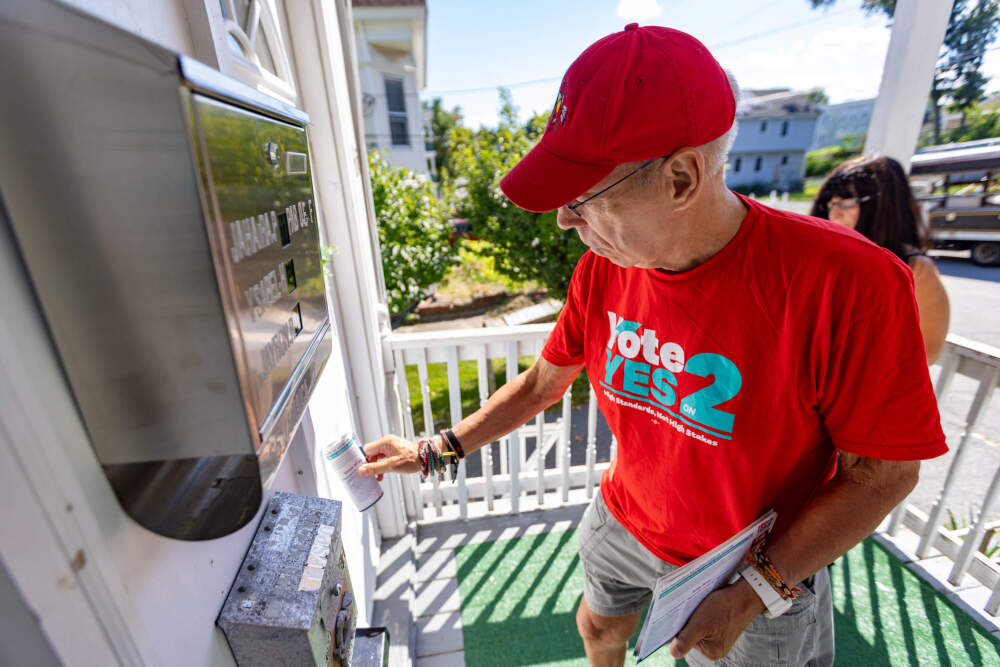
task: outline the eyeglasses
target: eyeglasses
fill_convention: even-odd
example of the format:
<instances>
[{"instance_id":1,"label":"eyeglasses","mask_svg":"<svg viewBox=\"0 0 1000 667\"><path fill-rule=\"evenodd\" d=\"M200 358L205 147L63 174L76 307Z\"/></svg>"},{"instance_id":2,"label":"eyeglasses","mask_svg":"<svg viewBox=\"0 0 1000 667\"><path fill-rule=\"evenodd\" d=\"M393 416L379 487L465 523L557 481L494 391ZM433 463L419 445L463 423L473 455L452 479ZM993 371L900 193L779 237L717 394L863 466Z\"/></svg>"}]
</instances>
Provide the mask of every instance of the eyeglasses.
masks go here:
<instances>
[{"instance_id":1,"label":"eyeglasses","mask_svg":"<svg viewBox=\"0 0 1000 667\"><path fill-rule=\"evenodd\" d=\"M670 155L651 159L645 162L637 168L620 179L580 202L566 204L565 207L579 217L583 216L578 212L578 208L621 183L637 173L654 162L661 159L667 159Z\"/></svg>"},{"instance_id":2,"label":"eyeglasses","mask_svg":"<svg viewBox=\"0 0 1000 667\"><path fill-rule=\"evenodd\" d=\"M868 195L866 196L841 199L836 200L832 199L827 202L827 208L836 208L842 210L850 210L857 207L862 203L869 201L874 197Z\"/></svg>"}]
</instances>

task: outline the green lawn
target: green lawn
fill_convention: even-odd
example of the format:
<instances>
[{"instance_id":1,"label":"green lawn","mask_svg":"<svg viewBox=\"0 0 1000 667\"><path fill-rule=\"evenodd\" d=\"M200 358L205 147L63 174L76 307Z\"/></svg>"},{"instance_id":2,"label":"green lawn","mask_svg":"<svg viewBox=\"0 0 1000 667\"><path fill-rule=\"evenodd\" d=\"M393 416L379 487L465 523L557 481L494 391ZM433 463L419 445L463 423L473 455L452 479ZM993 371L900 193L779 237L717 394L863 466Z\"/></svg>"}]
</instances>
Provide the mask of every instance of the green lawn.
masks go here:
<instances>
[{"instance_id":1,"label":"green lawn","mask_svg":"<svg viewBox=\"0 0 1000 667\"><path fill-rule=\"evenodd\" d=\"M428 385L435 432L452 424L448 388L447 367L445 363L428 364ZM459 380L462 403L462 417L467 416L478 409L480 401L478 384L477 361L459 361ZM423 397L421 393L417 365L406 366L406 372L415 434L422 435L425 429L423 406ZM589 395L589 388L586 374L581 372L574 382L572 390L572 399L574 406L586 402ZM499 359L493 361L494 387L498 388L506 382L506 360ZM535 358L528 356L521 356L518 362L519 367L518 372L524 372L533 362Z\"/></svg>"},{"instance_id":2,"label":"green lawn","mask_svg":"<svg viewBox=\"0 0 1000 667\"><path fill-rule=\"evenodd\" d=\"M792 201L813 201L818 193L820 187L825 179L821 177L806 178L803 191L795 193L789 193L789 199Z\"/></svg>"},{"instance_id":3,"label":"green lawn","mask_svg":"<svg viewBox=\"0 0 1000 667\"><path fill-rule=\"evenodd\" d=\"M575 628L575 613L582 593L583 573L578 558L576 532L571 530L459 547L456 552L466 664L478 667L528 665L570 665L584 667L588 664ZM1000 642L869 538L841 558L831 569L834 592L837 666L1000 665ZM661 649L642 664L654 666L686 664L671 658L667 649ZM626 664L636 664L630 654Z\"/></svg>"}]
</instances>

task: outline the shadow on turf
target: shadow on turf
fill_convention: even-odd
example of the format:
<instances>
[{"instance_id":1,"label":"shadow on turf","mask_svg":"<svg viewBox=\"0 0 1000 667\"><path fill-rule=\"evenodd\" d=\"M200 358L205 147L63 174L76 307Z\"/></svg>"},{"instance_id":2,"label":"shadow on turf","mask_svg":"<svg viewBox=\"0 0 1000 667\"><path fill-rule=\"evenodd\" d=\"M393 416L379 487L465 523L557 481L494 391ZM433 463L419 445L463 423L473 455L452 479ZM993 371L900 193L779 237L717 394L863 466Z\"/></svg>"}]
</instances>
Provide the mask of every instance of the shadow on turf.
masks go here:
<instances>
[{"instance_id":1,"label":"shadow on turf","mask_svg":"<svg viewBox=\"0 0 1000 667\"><path fill-rule=\"evenodd\" d=\"M840 587L844 590L845 608L841 611L835 604L834 613L836 639L837 665L973 665L996 664L1000 661L1000 650L995 639L984 636L985 631L979 633L981 639L987 639L996 649L991 656L984 655L977 641L975 627L971 621L956 623L962 647L967 654L958 664L949 653L942 629L941 607L963 620L967 616L965 612L939 594L925 581L906 571L905 565L869 538L860 545L864 575L867 581L867 601L870 611L854 604L854 595L865 595L864 591L853 591L852 583L860 573L852 572L852 560L846 557L839 559L832 567L831 573L834 587ZM894 602L892 609L884 609L878 594L879 585L876 579L877 553L883 556L888 568ZM914 606L912 599L907 602L905 577L912 577L919 586L920 606ZM931 630L931 637L918 635L919 630L914 627L914 619L926 618ZM893 630L902 634L903 646L896 645L891 652L886 635ZM873 624L874 643L859 630L860 624ZM898 630L887 626L886 619L898 614L899 621Z\"/></svg>"},{"instance_id":2,"label":"shadow on turf","mask_svg":"<svg viewBox=\"0 0 1000 667\"><path fill-rule=\"evenodd\" d=\"M870 539L855 549L855 558L841 558L832 568L834 586L842 589L846 601L843 609L834 608L838 665L933 665L986 664L1000 657L1000 650L985 656L977 638L997 646L996 640L986 636L968 621L956 624L961 646L956 647L952 638L951 653L942 630L942 612L964 617L966 613L941 596L926 583L905 570L905 566ZM580 586L580 564L577 555L560 569L554 567L559 551L575 547L574 531L566 531L560 538L558 547L546 556L546 563L529 578L518 582L518 574L524 571L542 544L545 535L525 536L530 545L492 596L474 605L488 610L502 604L511 610L503 622L491 621L488 613L479 614L476 620L463 624L467 664L478 667L496 665L587 665L582 643L576 632L575 609L582 595L577 595L573 612L555 612L556 593L550 593L537 614L522 617L532 597L541 593L543 580L558 578L551 590L557 592L569 585ZM472 601L510 553L518 539L507 540L487 572L463 599ZM489 542L463 547L476 550L459 570L459 578L472 572L472 567L490 548ZM646 663L652 665L675 665L663 649ZM918 604L906 596L907 582L919 584ZM914 620L927 619L931 636L919 636ZM878 567L888 567L888 580L875 581ZM965 653L956 663L955 648ZM892 595L883 594L891 586ZM859 624L875 625L860 629Z\"/></svg>"}]
</instances>

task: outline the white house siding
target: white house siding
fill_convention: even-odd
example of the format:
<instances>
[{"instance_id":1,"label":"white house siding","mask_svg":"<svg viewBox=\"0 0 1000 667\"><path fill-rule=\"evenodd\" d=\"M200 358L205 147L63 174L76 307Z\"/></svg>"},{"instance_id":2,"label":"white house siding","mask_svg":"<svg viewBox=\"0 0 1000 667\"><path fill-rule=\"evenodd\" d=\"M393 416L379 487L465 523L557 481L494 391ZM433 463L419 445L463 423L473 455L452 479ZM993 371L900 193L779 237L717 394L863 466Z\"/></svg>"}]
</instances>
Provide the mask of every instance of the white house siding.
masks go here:
<instances>
[{"instance_id":1,"label":"white house siding","mask_svg":"<svg viewBox=\"0 0 1000 667\"><path fill-rule=\"evenodd\" d=\"M738 118L739 129L731 151L726 172L726 181L729 188L761 182L779 190L787 190L803 180L805 173L806 154L813 141L818 114L812 112L778 116L759 116L751 115Z\"/></svg>"},{"instance_id":2,"label":"white house siding","mask_svg":"<svg viewBox=\"0 0 1000 667\"><path fill-rule=\"evenodd\" d=\"M0 543L3 564L55 653L67 664L114 664L106 658L112 653L119 664L214 666L233 665L230 649L214 622L258 523L257 518L235 534L205 542L186 542L159 537L132 521L119 506L92 449L31 296L30 286L15 260L16 250L5 231L0 237L4 289L0 341L0 468L17 472L25 485L8 485L5 505L23 517L38 515L39 519L9 522ZM367 310L377 311L378 290L364 203L358 202L363 171L356 145L350 155L339 155L337 165L315 169L318 154L329 158L347 149L330 135L354 137L353 118L342 83L337 98L317 67L297 69L291 48L281 55L290 68L271 80L228 54L219 0L72 0L71 6L172 49L214 63L226 74L280 93L302 106L301 89L331 90L322 109L315 105L306 110L327 130L311 132L317 198L325 241L338 243L352 265L352 282L368 285L360 301L372 301ZM300 428L269 492L281 490L344 499L343 541L359 607L359 626L369 621L379 538L372 511L362 515L354 508L336 480L327 479L317 451L341 431L358 428L357 416L371 411L371 405L358 406L358 378L368 376L374 387L385 381L378 356L376 316L356 316L357 302L340 308L336 286L330 286L334 348ZM342 82L345 65L338 35L316 35L316 25L309 21L309 30L296 34L298 43L320 44ZM263 0L261 4L279 30L272 38L287 41L288 13L280 0ZM295 13L317 8L326 17L325 30L334 30L343 2L296 3ZM52 563L64 563L65 576L51 567ZM72 569L67 566L79 553L85 556ZM384 428L384 424L368 427L369 436ZM349 346L344 331L359 339Z\"/></svg>"},{"instance_id":3,"label":"white house siding","mask_svg":"<svg viewBox=\"0 0 1000 667\"><path fill-rule=\"evenodd\" d=\"M365 6L372 3L355 2L352 11L362 97L362 112L364 117L366 148L380 150L388 156L391 163L424 173L428 172L428 156L425 148L424 115L419 97L420 92L426 85L426 8L423 4L401 3L396 6L388 6L380 1L377 6ZM389 119L400 111L389 108L391 100L386 89L386 79L402 83L402 99L406 121L405 143L394 140Z\"/></svg>"},{"instance_id":4,"label":"white house siding","mask_svg":"<svg viewBox=\"0 0 1000 667\"><path fill-rule=\"evenodd\" d=\"M765 184L768 190L788 191L796 182L801 183L805 170L805 153L800 152L766 152L730 153L729 168L726 173L726 181L729 188L760 183ZM758 158L760 162L760 169L756 168ZM762 185L761 192L766 191Z\"/></svg>"},{"instance_id":5,"label":"white house siding","mask_svg":"<svg viewBox=\"0 0 1000 667\"><path fill-rule=\"evenodd\" d=\"M850 136L860 136L867 132L875 102L873 99L846 102L822 107L817 127L815 139L812 146L813 149L837 145L842 138Z\"/></svg>"}]
</instances>

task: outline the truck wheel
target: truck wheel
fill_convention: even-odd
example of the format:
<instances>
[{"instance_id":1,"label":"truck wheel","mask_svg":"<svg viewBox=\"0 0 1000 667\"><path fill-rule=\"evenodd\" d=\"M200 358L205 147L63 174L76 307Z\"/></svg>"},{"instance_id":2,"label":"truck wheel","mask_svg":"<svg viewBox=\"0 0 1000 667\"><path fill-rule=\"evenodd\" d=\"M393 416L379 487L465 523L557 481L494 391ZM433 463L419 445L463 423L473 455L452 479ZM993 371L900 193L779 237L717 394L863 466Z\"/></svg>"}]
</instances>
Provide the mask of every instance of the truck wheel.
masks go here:
<instances>
[{"instance_id":1,"label":"truck wheel","mask_svg":"<svg viewBox=\"0 0 1000 667\"><path fill-rule=\"evenodd\" d=\"M974 263L981 266L990 266L1000 263L1000 244L992 242L982 242L974 245L971 251L971 258Z\"/></svg>"}]
</instances>

